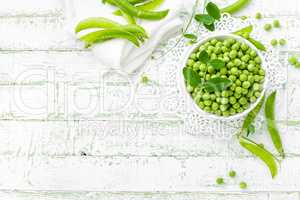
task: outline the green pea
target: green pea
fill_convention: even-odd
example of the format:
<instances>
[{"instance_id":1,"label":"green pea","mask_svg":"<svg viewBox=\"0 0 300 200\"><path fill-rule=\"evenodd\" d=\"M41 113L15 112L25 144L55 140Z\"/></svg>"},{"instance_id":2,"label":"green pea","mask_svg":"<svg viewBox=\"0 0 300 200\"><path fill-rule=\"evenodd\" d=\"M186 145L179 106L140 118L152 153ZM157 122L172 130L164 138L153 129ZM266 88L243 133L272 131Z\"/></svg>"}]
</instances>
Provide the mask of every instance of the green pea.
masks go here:
<instances>
[{"instance_id":1,"label":"green pea","mask_svg":"<svg viewBox=\"0 0 300 200\"><path fill-rule=\"evenodd\" d=\"M246 55L242 56L241 60L245 62L248 62L250 58L250 56L249 55Z\"/></svg>"},{"instance_id":2,"label":"green pea","mask_svg":"<svg viewBox=\"0 0 300 200\"><path fill-rule=\"evenodd\" d=\"M193 53L190 55L190 59L196 60L197 58L197 57L196 53Z\"/></svg>"},{"instance_id":3,"label":"green pea","mask_svg":"<svg viewBox=\"0 0 300 200\"><path fill-rule=\"evenodd\" d=\"M272 46L277 46L278 42L276 39L272 39L270 43L271 43Z\"/></svg>"},{"instance_id":4,"label":"green pea","mask_svg":"<svg viewBox=\"0 0 300 200\"><path fill-rule=\"evenodd\" d=\"M212 39L210 42L210 44L215 45L219 42L218 41L217 39Z\"/></svg>"},{"instance_id":5,"label":"green pea","mask_svg":"<svg viewBox=\"0 0 300 200\"><path fill-rule=\"evenodd\" d=\"M257 55L256 51L252 50L250 50L250 53L249 53L251 57L256 57Z\"/></svg>"},{"instance_id":6,"label":"green pea","mask_svg":"<svg viewBox=\"0 0 300 200\"><path fill-rule=\"evenodd\" d=\"M212 104L212 101L208 100L205 100L204 103L204 105L209 106Z\"/></svg>"},{"instance_id":7,"label":"green pea","mask_svg":"<svg viewBox=\"0 0 300 200\"><path fill-rule=\"evenodd\" d=\"M235 91L236 85L237 84L232 84L230 88L231 91Z\"/></svg>"},{"instance_id":8,"label":"green pea","mask_svg":"<svg viewBox=\"0 0 300 200\"><path fill-rule=\"evenodd\" d=\"M260 19L262 18L262 14L258 12L257 14L256 12L255 18L259 20Z\"/></svg>"},{"instance_id":9,"label":"green pea","mask_svg":"<svg viewBox=\"0 0 300 200\"><path fill-rule=\"evenodd\" d=\"M280 38L279 43L281 46L285 46L286 44L286 40L285 39L281 39Z\"/></svg>"},{"instance_id":10,"label":"green pea","mask_svg":"<svg viewBox=\"0 0 300 200\"><path fill-rule=\"evenodd\" d=\"M226 110L227 111L225 111L221 114L226 117L229 116L230 116L230 112Z\"/></svg>"},{"instance_id":11,"label":"green pea","mask_svg":"<svg viewBox=\"0 0 300 200\"><path fill-rule=\"evenodd\" d=\"M206 108L205 107L204 102L201 102L201 101L196 104L202 109Z\"/></svg>"},{"instance_id":12,"label":"green pea","mask_svg":"<svg viewBox=\"0 0 300 200\"><path fill-rule=\"evenodd\" d=\"M239 43L234 43L236 44L232 45L231 49L232 47L232 49L237 51L238 49L239 51L240 45Z\"/></svg>"},{"instance_id":13,"label":"green pea","mask_svg":"<svg viewBox=\"0 0 300 200\"><path fill-rule=\"evenodd\" d=\"M255 80L253 75L249 75L248 77L248 81L251 83L254 83Z\"/></svg>"},{"instance_id":14,"label":"green pea","mask_svg":"<svg viewBox=\"0 0 300 200\"><path fill-rule=\"evenodd\" d=\"M188 59L187 64L187 66L192 67L195 63L195 61L191 59Z\"/></svg>"},{"instance_id":15,"label":"green pea","mask_svg":"<svg viewBox=\"0 0 300 200\"><path fill-rule=\"evenodd\" d=\"M248 78L246 74L241 74L240 77L240 81L246 81Z\"/></svg>"},{"instance_id":16,"label":"green pea","mask_svg":"<svg viewBox=\"0 0 300 200\"><path fill-rule=\"evenodd\" d=\"M200 71L205 72L207 71L207 66L205 64L201 64L199 67Z\"/></svg>"},{"instance_id":17,"label":"green pea","mask_svg":"<svg viewBox=\"0 0 300 200\"><path fill-rule=\"evenodd\" d=\"M211 111L211 107L207 106L205 108L204 106L204 111L210 113Z\"/></svg>"},{"instance_id":18,"label":"green pea","mask_svg":"<svg viewBox=\"0 0 300 200\"><path fill-rule=\"evenodd\" d=\"M222 91L221 96L224 97L228 97L229 95L229 91Z\"/></svg>"},{"instance_id":19,"label":"green pea","mask_svg":"<svg viewBox=\"0 0 300 200\"><path fill-rule=\"evenodd\" d=\"M227 57L223 57L223 61L226 63L228 63L230 60L230 58L226 56Z\"/></svg>"},{"instance_id":20,"label":"green pea","mask_svg":"<svg viewBox=\"0 0 300 200\"><path fill-rule=\"evenodd\" d=\"M273 25L275 28L279 28L280 26L280 21L279 20L275 20L273 21Z\"/></svg>"},{"instance_id":21,"label":"green pea","mask_svg":"<svg viewBox=\"0 0 300 200\"><path fill-rule=\"evenodd\" d=\"M236 87L235 91L237 94L241 94L242 92L242 88L240 87Z\"/></svg>"},{"instance_id":22,"label":"green pea","mask_svg":"<svg viewBox=\"0 0 300 200\"><path fill-rule=\"evenodd\" d=\"M297 57L293 56L291 56L288 60L288 62L292 65L296 65L298 61Z\"/></svg>"},{"instance_id":23,"label":"green pea","mask_svg":"<svg viewBox=\"0 0 300 200\"><path fill-rule=\"evenodd\" d=\"M232 105L236 103L237 101L235 97L231 96L229 99L230 104L232 104Z\"/></svg>"},{"instance_id":24,"label":"green pea","mask_svg":"<svg viewBox=\"0 0 300 200\"><path fill-rule=\"evenodd\" d=\"M254 96L251 96L250 98L250 102L253 103L258 99Z\"/></svg>"},{"instance_id":25,"label":"green pea","mask_svg":"<svg viewBox=\"0 0 300 200\"><path fill-rule=\"evenodd\" d=\"M239 108L235 110L239 113L240 113L244 111L245 110L241 107L239 107Z\"/></svg>"},{"instance_id":26,"label":"green pea","mask_svg":"<svg viewBox=\"0 0 300 200\"><path fill-rule=\"evenodd\" d=\"M219 110L215 111L215 114L219 116L223 115L221 114L223 113Z\"/></svg>"},{"instance_id":27,"label":"green pea","mask_svg":"<svg viewBox=\"0 0 300 200\"><path fill-rule=\"evenodd\" d=\"M257 56L255 59L255 61L257 64L261 64L261 62L262 62L260 57Z\"/></svg>"},{"instance_id":28,"label":"green pea","mask_svg":"<svg viewBox=\"0 0 300 200\"><path fill-rule=\"evenodd\" d=\"M300 62L297 62L295 66L296 68L300 68Z\"/></svg>"},{"instance_id":29,"label":"green pea","mask_svg":"<svg viewBox=\"0 0 300 200\"><path fill-rule=\"evenodd\" d=\"M246 189L247 188L247 184L248 183L242 182L239 184L241 189Z\"/></svg>"},{"instance_id":30,"label":"green pea","mask_svg":"<svg viewBox=\"0 0 300 200\"><path fill-rule=\"evenodd\" d=\"M216 181L217 184L220 185L224 184L224 179L222 178L217 178Z\"/></svg>"},{"instance_id":31,"label":"green pea","mask_svg":"<svg viewBox=\"0 0 300 200\"><path fill-rule=\"evenodd\" d=\"M235 103L233 106L234 109L236 109L240 108L240 104L239 103Z\"/></svg>"},{"instance_id":32,"label":"green pea","mask_svg":"<svg viewBox=\"0 0 300 200\"><path fill-rule=\"evenodd\" d=\"M218 103L214 103L216 102L212 103L212 106L211 107L213 111L214 111L218 110L219 106Z\"/></svg>"},{"instance_id":33,"label":"green pea","mask_svg":"<svg viewBox=\"0 0 300 200\"><path fill-rule=\"evenodd\" d=\"M223 98L225 97L221 98L221 102L219 102L223 105L225 105L229 103L229 102L228 98Z\"/></svg>"},{"instance_id":34,"label":"green pea","mask_svg":"<svg viewBox=\"0 0 300 200\"><path fill-rule=\"evenodd\" d=\"M237 79L236 76L232 75L230 75L229 78L231 81L235 81Z\"/></svg>"},{"instance_id":35,"label":"green pea","mask_svg":"<svg viewBox=\"0 0 300 200\"><path fill-rule=\"evenodd\" d=\"M220 106L220 110L223 112L227 110L228 106L223 104L221 105Z\"/></svg>"},{"instance_id":36,"label":"green pea","mask_svg":"<svg viewBox=\"0 0 300 200\"><path fill-rule=\"evenodd\" d=\"M242 94L245 95L248 93L248 89L244 88L242 88Z\"/></svg>"},{"instance_id":37,"label":"green pea","mask_svg":"<svg viewBox=\"0 0 300 200\"><path fill-rule=\"evenodd\" d=\"M238 68L234 67L232 68L231 68L230 72L231 70L231 74L236 75L238 75Z\"/></svg>"},{"instance_id":38,"label":"green pea","mask_svg":"<svg viewBox=\"0 0 300 200\"><path fill-rule=\"evenodd\" d=\"M189 91L190 93L193 92L194 88L192 86L188 85L187 86L188 93Z\"/></svg>"},{"instance_id":39,"label":"green pea","mask_svg":"<svg viewBox=\"0 0 300 200\"><path fill-rule=\"evenodd\" d=\"M237 51L235 50L231 50L229 54L229 57L232 58L232 59L237 57Z\"/></svg>"},{"instance_id":40,"label":"green pea","mask_svg":"<svg viewBox=\"0 0 300 200\"><path fill-rule=\"evenodd\" d=\"M259 75L264 76L265 76L265 71L263 69L259 69Z\"/></svg>"},{"instance_id":41,"label":"green pea","mask_svg":"<svg viewBox=\"0 0 300 200\"><path fill-rule=\"evenodd\" d=\"M200 62L196 62L193 66L193 70L195 70L195 71L199 70L201 63Z\"/></svg>"},{"instance_id":42,"label":"green pea","mask_svg":"<svg viewBox=\"0 0 300 200\"><path fill-rule=\"evenodd\" d=\"M241 86L242 84L243 83L239 80L236 80L235 82L236 86Z\"/></svg>"},{"instance_id":43,"label":"green pea","mask_svg":"<svg viewBox=\"0 0 300 200\"><path fill-rule=\"evenodd\" d=\"M235 67L236 66L240 66L242 63L240 59L235 59L234 62Z\"/></svg>"},{"instance_id":44,"label":"green pea","mask_svg":"<svg viewBox=\"0 0 300 200\"><path fill-rule=\"evenodd\" d=\"M264 27L265 32L266 31L270 31L272 29L272 25L270 24L265 24Z\"/></svg>"},{"instance_id":45,"label":"green pea","mask_svg":"<svg viewBox=\"0 0 300 200\"><path fill-rule=\"evenodd\" d=\"M249 64L247 68L250 72L253 71L254 71L255 67L255 65L253 64Z\"/></svg>"},{"instance_id":46,"label":"green pea","mask_svg":"<svg viewBox=\"0 0 300 200\"><path fill-rule=\"evenodd\" d=\"M215 71L213 67L211 66L208 67L208 72L211 74L215 73Z\"/></svg>"},{"instance_id":47,"label":"green pea","mask_svg":"<svg viewBox=\"0 0 300 200\"><path fill-rule=\"evenodd\" d=\"M224 53L228 51L228 48L226 46L222 46L221 49L222 52Z\"/></svg>"},{"instance_id":48,"label":"green pea","mask_svg":"<svg viewBox=\"0 0 300 200\"><path fill-rule=\"evenodd\" d=\"M230 61L231 62L228 62L226 66L229 68L232 68L234 65L234 63Z\"/></svg>"},{"instance_id":49,"label":"green pea","mask_svg":"<svg viewBox=\"0 0 300 200\"><path fill-rule=\"evenodd\" d=\"M248 81L244 81L242 85L243 88L248 89L251 85L252 84Z\"/></svg>"},{"instance_id":50,"label":"green pea","mask_svg":"<svg viewBox=\"0 0 300 200\"><path fill-rule=\"evenodd\" d=\"M256 98L257 96L257 98L261 96L261 92L255 92L254 94Z\"/></svg>"},{"instance_id":51,"label":"green pea","mask_svg":"<svg viewBox=\"0 0 300 200\"><path fill-rule=\"evenodd\" d=\"M205 95L204 93L202 97L203 99L204 100L209 100L210 98L210 94L209 93L205 93Z\"/></svg>"}]
</instances>

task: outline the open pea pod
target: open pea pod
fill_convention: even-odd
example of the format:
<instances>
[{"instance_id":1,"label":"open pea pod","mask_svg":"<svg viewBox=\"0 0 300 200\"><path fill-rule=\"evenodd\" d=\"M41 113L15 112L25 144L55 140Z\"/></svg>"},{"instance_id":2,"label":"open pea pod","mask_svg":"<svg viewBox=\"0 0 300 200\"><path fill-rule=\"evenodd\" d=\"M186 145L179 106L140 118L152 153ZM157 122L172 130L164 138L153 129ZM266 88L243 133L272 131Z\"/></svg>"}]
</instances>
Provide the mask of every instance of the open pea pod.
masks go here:
<instances>
[{"instance_id":1,"label":"open pea pod","mask_svg":"<svg viewBox=\"0 0 300 200\"><path fill-rule=\"evenodd\" d=\"M257 144L249 139L245 137L240 137L239 139L240 145L250 152L251 153L261 159L268 167L271 174L272 178L276 177L278 170L277 163L273 155L273 154L268 151L263 147L262 146Z\"/></svg>"},{"instance_id":2,"label":"open pea pod","mask_svg":"<svg viewBox=\"0 0 300 200\"><path fill-rule=\"evenodd\" d=\"M110 28L119 27L123 25L113 21L106 18L100 17L92 17L81 21L78 23L75 29L75 33L77 33L83 30L89 29L92 28Z\"/></svg>"},{"instance_id":3,"label":"open pea pod","mask_svg":"<svg viewBox=\"0 0 300 200\"><path fill-rule=\"evenodd\" d=\"M273 143L278 152L281 156L283 158L285 158L285 154L284 151L280 134L278 128L277 130L275 115L275 107L276 91L273 91L268 97L266 101L265 110L265 116L267 121L267 125L268 131L271 137Z\"/></svg>"},{"instance_id":4,"label":"open pea pod","mask_svg":"<svg viewBox=\"0 0 300 200\"><path fill-rule=\"evenodd\" d=\"M144 10L153 10L159 7L165 0L152 0L150 1L149 1L141 5L135 6L138 8ZM116 15L121 16L122 14L121 10L117 10L113 13Z\"/></svg>"},{"instance_id":5,"label":"open pea pod","mask_svg":"<svg viewBox=\"0 0 300 200\"><path fill-rule=\"evenodd\" d=\"M110 28L112 29L107 29L93 32L88 34L81 37L80 40L86 43L86 47L88 47L96 43L99 43L108 40L117 38L121 38L126 39L134 44L134 45L139 46L140 46L138 39L135 35L129 32L119 28Z\"/></svg>"},{"instance_id":6,"label":"open pea pod","mask_svg":"<svg viewBox=\"0 0 300 200\"><path fill-rule=\"evenodd\" d=\"M108 0L106 1L116 6L122 11L126 13L131 16L143 19L152 20L159 20L165 18L168 14L169 10L159 11L150 11L144 10L133 5L127 0Z\"/></svg>"}]
</instances>

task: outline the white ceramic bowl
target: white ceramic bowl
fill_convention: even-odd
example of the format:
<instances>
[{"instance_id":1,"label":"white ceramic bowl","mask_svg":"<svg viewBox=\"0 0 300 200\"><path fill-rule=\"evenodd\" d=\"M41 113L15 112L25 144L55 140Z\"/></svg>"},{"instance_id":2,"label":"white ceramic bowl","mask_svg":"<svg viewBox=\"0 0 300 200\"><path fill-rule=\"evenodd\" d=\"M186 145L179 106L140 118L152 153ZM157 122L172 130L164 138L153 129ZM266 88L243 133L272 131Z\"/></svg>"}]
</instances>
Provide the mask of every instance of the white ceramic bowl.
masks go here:
<instances>
[{"instance_id":1,"label":"white ceramic bowl","mask_svg":"<svg viewBox=\"0 0 300 200\"><path fill-rule=\"evenodd\" d=\"M247 40L239 36L232 34L212 34L208 37L207 37L200 41L196 44L192 46L191 46L190 50L186 52L186 55L185 55L181 66L179 70L179 75L182 89L187 96L188 100L199 113L204 114L209 118L217 119L222 120L232 120L241 118L247 115L254 108L255 108L262 98L266 88L267 83L267 79L268 73L266 69L265 64L264 58L258 49L251 43ZM183 69L186 65L188 59L191 54L202 45L208 41L215 38L216 39L222 39L232 38L243 43L245 43L252 49L256 51L258 56L262 59L261 67L265 70L265 79L263 85L263 89L260 97L255 102L250 105L248 109L247 109L241 113L237 113L236 115L228 116L229 117L220 116L206 112L199 107L193 99L189 92L187 90L185 82L182 71Z\"/></svg>"}]
</instances>

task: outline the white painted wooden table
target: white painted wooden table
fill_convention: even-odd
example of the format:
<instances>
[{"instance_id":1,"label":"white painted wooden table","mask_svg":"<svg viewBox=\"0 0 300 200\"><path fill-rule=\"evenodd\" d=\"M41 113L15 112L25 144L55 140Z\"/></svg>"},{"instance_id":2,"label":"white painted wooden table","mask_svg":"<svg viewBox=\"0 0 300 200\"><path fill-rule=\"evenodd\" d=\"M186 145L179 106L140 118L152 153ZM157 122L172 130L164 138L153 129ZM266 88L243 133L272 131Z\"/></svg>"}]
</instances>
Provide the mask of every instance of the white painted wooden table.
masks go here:
<instances>
[{"instance_id":1,"label":"white painted wooden table","mask_svg":"<svg viewBox=\"0 0 300 200\"><path fill-rule=\"evenodd\" d=\"M283 163L278 178L272 181L266 168L261 162L242 150L238 144L233 141L216 140L210 137L197 137L185 134L180 121L153 120L107 120L107 112L97 113L94 108L89 109L94 102L100 101L103 108L113 107L113 102L107 106L102 101L106 94L101 91L94 84L102 70L100 64L90 51L84 49L67 33L65 16L66 8L63 0L2 0L0 8L0 143L0 200L84 200L105 199L109 200L130 199L157 199L192 200L213 199L298 200L300 189L300 127L296 125L292 126L281 126L287 157ZM295 36L293 43L281 51L280 55L287 70L289 77L287 85L281 92L279 114L280 120L300 120L299 88L300 72L285 64L288 53L299 51L300 41L300 2L296 0L253 0L252 5L238 15L252 15L259 11L265 13L267 22L272 17L279 18L284 25L287 17L295 17L294 29L284 29ZM238 172L237 181L230 181L223 187L216 187L215 182L216 177L225 176L231 168ZM120 86L120 91L110 91L114 101L123 101L121 93L125 90ZM267 134L257 134L256 138L272 148ZM239 179L249 183L249 190L241 191L238 186ZM116 112L114 119L119 116Z\"/></svg>"}]
</instances>

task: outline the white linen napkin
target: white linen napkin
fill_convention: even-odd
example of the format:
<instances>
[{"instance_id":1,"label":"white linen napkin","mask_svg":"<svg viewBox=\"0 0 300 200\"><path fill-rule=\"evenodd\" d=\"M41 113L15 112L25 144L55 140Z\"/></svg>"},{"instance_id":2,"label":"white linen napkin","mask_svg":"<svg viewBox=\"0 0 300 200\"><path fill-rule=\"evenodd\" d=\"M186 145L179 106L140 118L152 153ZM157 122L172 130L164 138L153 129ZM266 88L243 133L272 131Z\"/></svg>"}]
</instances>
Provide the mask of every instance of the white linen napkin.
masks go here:
<instances>
[{"instance_id":1,"label":"white linen napkin","mask_svg":"<svg viewBox=\"0 0 300 200\"><path fill-rule=\"evenodd\" d=\"M183 23L179 16L179 10L190 5L193 0L185 1L184 3L180 0L166 0L158 10L170 9L170 11L167 17L161 20L152 21L148 20L139 20L139 24L144 27L149 35L149 39L140 47L136 47L128 41L121 39L116 39L107 41L100 44L93 45L92 50L97 58L98 57L101 63L108 68L119 68L129 73L134 71L143 66L145 62L151 55L154 50L160 42L169 38L172 36L182 28ZM105 17L120 23L124 25L128 23L122 18L111 13L117 8L112 7L107 4L105 5L99 0L85 0L84 2L81 0L66 0L66 7L68 11L69 27L70 31L75 35L74 30L78 22L89 17ZM190 9L192 9L191 5Z\"/></svg>"}]
</instances>

